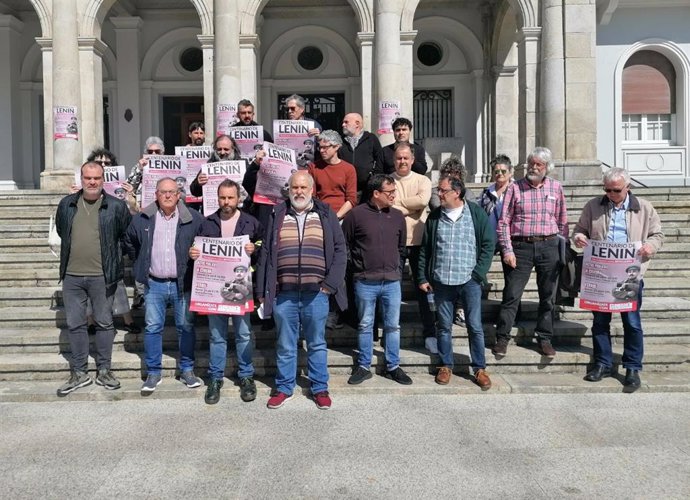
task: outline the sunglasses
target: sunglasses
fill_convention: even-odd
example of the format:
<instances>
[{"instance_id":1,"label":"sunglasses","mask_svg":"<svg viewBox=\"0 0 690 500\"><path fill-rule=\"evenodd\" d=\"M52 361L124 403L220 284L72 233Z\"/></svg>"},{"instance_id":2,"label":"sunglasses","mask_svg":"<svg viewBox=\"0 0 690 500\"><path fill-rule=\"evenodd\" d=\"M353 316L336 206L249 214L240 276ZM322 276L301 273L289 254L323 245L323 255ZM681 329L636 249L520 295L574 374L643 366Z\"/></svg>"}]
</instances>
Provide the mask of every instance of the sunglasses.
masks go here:
<instances>
[{"instance_id":1,"label":"sunglasses","mask_svg":"<svg viewBox=\"0 0 690 500\"><path fill-rule=\"evenodd\" d=\"M94 163L100 164L102 166L111 166L112 164L113 163L109 160L94 160Z\"/></svg>"},{"instance_id":2,"label":"sunglasses","mask_svg":"<svg viewBox=\"0 0 690 500\"><path fill-rule=\"evenodd\" d=\"M147 149L146 152L147 154L151 154L158 155L162 153L162 151L158 149Z\"/></svg>"},{"instance_id":3,"label":"sunglasses","mask_svg":"<svg viewBox=\"0 0 690 500\"><path fill-rule=\"evenodd\" d=\"M503 175L507 173L509 171L505 169L497 169L493 171L494 175L498 175L499 174Z\"/></svg>"},{"instance_id":4,"label":"sunglasses","mask_svg":"<svg viewBox=\"0 0 690 500\"><path fill-rule=\"evenodd\" d=\"M604 191L607 193L616 193L618 194L622 192L624 190L622 189L618 189L604 188Z\"/></svg>"}]
</instances>

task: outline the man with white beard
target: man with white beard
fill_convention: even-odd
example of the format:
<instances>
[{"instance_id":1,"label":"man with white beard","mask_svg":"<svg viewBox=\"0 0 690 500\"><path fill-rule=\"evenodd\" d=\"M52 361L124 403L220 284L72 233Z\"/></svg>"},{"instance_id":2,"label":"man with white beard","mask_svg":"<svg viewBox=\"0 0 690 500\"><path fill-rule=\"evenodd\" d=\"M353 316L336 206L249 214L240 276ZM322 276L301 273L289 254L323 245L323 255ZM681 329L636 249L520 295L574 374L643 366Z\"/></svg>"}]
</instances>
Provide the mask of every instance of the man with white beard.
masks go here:
<instances>
[{"instance_id":1,"label":"man with white beard","mask_svg":"<svg viewBox=\"0 0 690 500\"><path fill-rule=\"evenodd\" d=\"M344 237L336 214L328 205L312 197L314 181L307 171L298 170L288 179L289 199L276 206L269 218L257 269L256 294L262 305L264 318L273 315L277 331L275 389L266 406L272 409L281 407L293 394L296 383L297 361L297 344L301 329L307 345L308 375L311 385L312 398L319 409L328 409L331 405L328 388L327 349L325 337L325 327L329 309L329 297L333 295L340 310L346 310L347 302L344 281L346 266L346 249Z\"/></svg>"},{"instance_id":2,"label":"man with white beard","mask_svg":"<svg viewBox=\"0 0 690 500\"><path fill-rule=\"evenodd\" d=\"M536 271L539 300L538 315L535 330L540 353L547 358L553 358L556 354L552 345L555 296L560 266L558 233L568 239L567 209L562 187L559 182L547 176L554 168L551 150L538 146L529 155L527 161L528 167L526 176L510 185L506 191L500 220L497 227L502 258L507 267L501 307L496 329L496 343L491 352L499 359L506 355L512 327L521 297L534 267Z\"/></svg>"}]
</instances>

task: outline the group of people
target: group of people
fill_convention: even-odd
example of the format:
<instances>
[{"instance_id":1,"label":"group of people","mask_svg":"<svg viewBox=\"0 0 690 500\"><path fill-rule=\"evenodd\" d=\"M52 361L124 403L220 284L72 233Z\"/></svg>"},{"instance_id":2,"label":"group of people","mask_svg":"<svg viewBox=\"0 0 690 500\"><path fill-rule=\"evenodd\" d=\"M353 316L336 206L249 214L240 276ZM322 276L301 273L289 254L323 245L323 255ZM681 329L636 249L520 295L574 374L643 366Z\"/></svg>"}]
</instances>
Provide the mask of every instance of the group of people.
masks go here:
<instances>
[{"instance_id":1,"label":"group of people","mask_svg":"<svg viewBox=\"0 0 690 500\"><path fill-rule=\"evenodd\" d=\"M492 353L498 358L505 357L521 298L531 273L535 268L540 301L535 332L541 354L553 359L554 305L560 266L559 238L569 239L565 197L561 184L548 175L555 168L550 150L538 147L528 156L525 178L513 181L511 159L501 154L491 162L493 181L476 199L465 187L463 164L455 157L441 165L439 182L434 188L426 174L425 151L408 139L413 124L401 117L394 124L396 142L383 149L375 135L363 130L361 115L350 112L343 120L342 133L314 128L315 159L289 176L285 201L274 206L251 203L263 154L258 150L241 185L227 178L218 187L218 210L204 217L195 208L186 205L174 178L159 179L153 204L139 208L133 195L124 202L103 192L103 165L91 159L81 166L82 189L67 196L59 204L55 225L62 239L60 273L71 348L70 379L57 390L60 397L92 383L88 373L87 297L92 304L97 368L96 383L110 390L121 387L111 368L113 337L112 308L115 291L124 274L123 251L132 259L137 286L143 294L146 320L144 339L146 378L140 392L150 395L162 381L162 353L166 308L171 305L178 337L180 380L191 389L203 385L195 373L195 316L189 309L193 263L201 254L193 245L195 236L215 237L250 236L244 250L254 265L254 293L264 317L273 317L276 331L276 378L267 408L279 408L295 394L299 339L305 339L311 397L319 409L329 409L326 328L337 328L337 315L355 317L359 350L348 383L358 385L371 378L375 331L381 326L385 361L384 376L405 386L413 382L400 365L400 335L401 283L407 261L416 289L426 348L441 359L435 377L437 384L448 384L454 371L452 328L459 307L465 315L474 381L483 391L492 387L486 368L484 331L482 319L482 292L494 254L501 255L505 282ZM604 195L587 203L573 233L574 246L583 248L589 239L617 242L640 241L643 269L664 240L655 208L630 193L630 177L624 169L613 168L604 174ZM218 403L225 376L229 320L233 323L241 400L256 399L250 313L236 316L209 315L209 366L205 402ZM640 312L643 285L640 281L637 311L622 314L625 332L624 365L626 390L638 389L643 352ZM584 378L595 382L612 373L613 361L609 326L612 314L593 313L594 365ZM238 148L230 136L215 138L213 160L239 158ZM238 126L255 124L252 104L244 99L238 104ZM136 193L147 158L141 157L125 185L129 194ZM304 101L296 95L286 100L291 117L304 117ZM147 139L145 154L163 154L163 141L154 137ZM189 130L191 144L204 143L202 123ZM194 195L207 180L201 173L189 187Z\"/></svg>"}]
</instances>

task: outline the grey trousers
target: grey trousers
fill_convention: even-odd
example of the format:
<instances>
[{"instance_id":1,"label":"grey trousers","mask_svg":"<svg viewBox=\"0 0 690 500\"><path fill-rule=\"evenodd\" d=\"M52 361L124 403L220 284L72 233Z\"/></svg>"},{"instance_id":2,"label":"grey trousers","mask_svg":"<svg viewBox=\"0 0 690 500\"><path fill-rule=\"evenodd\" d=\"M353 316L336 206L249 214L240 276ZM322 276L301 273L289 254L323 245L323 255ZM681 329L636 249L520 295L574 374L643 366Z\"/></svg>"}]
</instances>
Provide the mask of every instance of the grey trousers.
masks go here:
<instances>
[{"instance_id":1,"label":"grey trousers","mask_svg":"<svg viewBox=\"0 0 690 500\"><path fill-rule=\"evenodd\" d=\"M63 281L63 299L71 350L70 366L71 370L88 372L88 359L90 342L87 330L87 299L91 301L96 329L95 340L95 361L98 369L110 369L115 330L113 326L112 309L116 284L106 287L104 277L80 276L66 275Z\"/></svg>"}]
</instances>

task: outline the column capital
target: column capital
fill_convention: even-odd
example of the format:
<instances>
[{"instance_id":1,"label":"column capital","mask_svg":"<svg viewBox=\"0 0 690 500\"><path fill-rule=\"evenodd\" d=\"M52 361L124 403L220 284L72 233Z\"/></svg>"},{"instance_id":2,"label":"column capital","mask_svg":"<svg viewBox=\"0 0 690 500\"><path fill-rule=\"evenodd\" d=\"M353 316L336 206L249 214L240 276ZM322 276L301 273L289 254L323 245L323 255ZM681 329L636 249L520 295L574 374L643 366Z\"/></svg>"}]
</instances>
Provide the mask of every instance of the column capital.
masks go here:
<instances>
[{"instance_id":1,"label":"column capital","mask_svg":"<svg viewBox=\"0 0 690 500\"><path fill-rule=\"evenodd\" d=\"M400 34L400 41L401 45L409 45L413 44L418 33L418 31L416 30L412 30L408 31L401 31Z\"/></svg>"},{"instance_id":2,"label":"column capital","mask_svg":"<svg viewBox=\"0 0 690 500\"><path fill-rule=\"evenodd\" d=\"M143 21L140 17L136 16L117 16L115 17L110 17L109 19L114 26L116 31L121 30L139 30L143 25Z\"/></svg>"},{"instance_id":3,"label":"column capital","mask_svg":"<svg viewBox=\"0 0 690 500\"><path fill-rule=\"evenodd\" d=\"M20 33L24 25L24 23L14 16L7 14L3 15L0 15L0 28L8 28L17 32Z\"/></svg>"},{"instance_id":4,"label":"column capital","mask_svg":"<svg viewBox=\"0 0 690 500\"><path fill-rule=\"evenodd\" d=\"M541 37L542 27L524 27L519 30L519 42L526 41L538 41Z\"/></svg>"},{"instance_id":5,"label":"column capital","mask_svg":"<svg viewBox=\"0 0 690 500\"><path fill-rule=\"evenodd\" d=\"M199 41L202 49L210 49L214 47L214 35L205 35L201 34L196 36Z\"/></svg>"},{"instance_id":6,"label":"column capital","mask_svg":"<svg viewBox=\"0 0 690 500\"><path fill-rule=\"evenodd\" d=\"M40 37L35 37L37 44L41 47L41 51L43 52L48 51L52 51L52 38Z\"/></svg>"},{"instance_id":7,"label":"column capital","mask_svg":"<svg viewBox=\"0 0 690 500\"><path fill-rule=\"evenodd\" d=\"M78 37L78 46L80 51L92 51L101 58L105 52L107 45L103 41L98 38L92 37Z\"/></svg>"},{"instance_id":8,"label":"column capital","mask_svg":"<svg viewBox=\"0 0 690 500\"><path fill-rule=\"evenodd\" d=\"M258 34L240 34L239 37L240 46L247 48L252 47L250 48L258 49L260 46L260 40Z\"/></svg>"},{"instance_id":9,"label":"column capital","mask_svg":"<svg viewBox=\"0 0 690 500\"><path fill-rule=\"evenodd\" d=\"M375 38L375 32L357 32L357 42L359 46L372 46Z\"/></svg>"},{"instance_id":10,"label":"column capital","mask_svg":"<svg viewBox=\"0 0 690 500\"><path fill-rule=\"evenodd\" d=\"M512 77L516 72L518 68L517 66L492 66L491 71L492 75L496 77Z\"/></svg>"}]
</instances>

